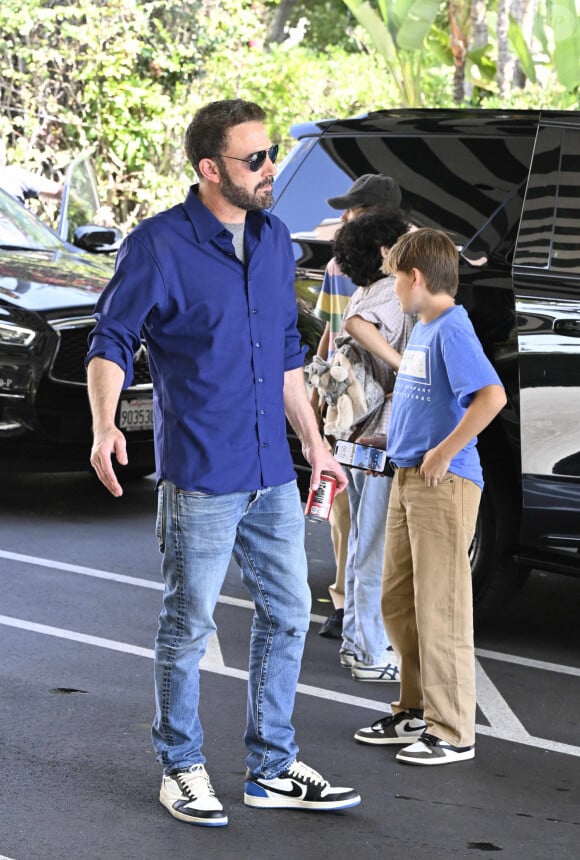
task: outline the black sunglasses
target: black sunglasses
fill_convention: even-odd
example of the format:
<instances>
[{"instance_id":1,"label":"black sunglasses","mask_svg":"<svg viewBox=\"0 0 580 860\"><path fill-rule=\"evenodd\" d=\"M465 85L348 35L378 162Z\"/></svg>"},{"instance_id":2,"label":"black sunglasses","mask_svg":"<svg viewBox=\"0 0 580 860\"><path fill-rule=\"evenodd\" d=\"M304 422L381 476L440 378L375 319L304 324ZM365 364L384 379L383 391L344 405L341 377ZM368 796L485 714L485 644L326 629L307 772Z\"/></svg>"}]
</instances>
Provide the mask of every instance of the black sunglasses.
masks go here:
<instances>
[{"instance_id":1,"label":"black sunglasses","mask_svg":"<svg viewBox=\"0 0 580 860\"><path fill-rule=\"evenodd\" d=\"M272 163L275 163L277 158L279 146L280 145L276 144L271 146L268 150L263 150L255 152L245 158L223 155L220 157L241 161L247 163L251 172L257 172L263 165L268 157Z\"/></svg>"}]
</instances>

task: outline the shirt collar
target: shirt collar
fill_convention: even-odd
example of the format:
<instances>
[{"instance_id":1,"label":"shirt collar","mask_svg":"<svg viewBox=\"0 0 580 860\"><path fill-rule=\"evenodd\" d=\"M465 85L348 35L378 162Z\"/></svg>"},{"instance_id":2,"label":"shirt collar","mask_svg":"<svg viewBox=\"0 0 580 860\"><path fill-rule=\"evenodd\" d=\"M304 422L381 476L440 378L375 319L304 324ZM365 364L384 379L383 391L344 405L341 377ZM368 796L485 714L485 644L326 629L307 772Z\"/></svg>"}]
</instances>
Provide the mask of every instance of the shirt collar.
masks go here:
<instances>
[{"instance_id":1,"label":"shirt collar","mask_svg":"<svg viewBox=\"0 0 580 860\"><path fill-rule=\"evenodd\" d=\"M215 216L201 201L198 196L199 183L191 186L183 205L186 213L192 224L193 228L200 243L207 242L217 237L224 229L224 225ZM252 210L247 212L246 225L252 227L259 234L263 224L271 225L271 220L268 212L261 210Z\"/></svg>"}]
</instances>

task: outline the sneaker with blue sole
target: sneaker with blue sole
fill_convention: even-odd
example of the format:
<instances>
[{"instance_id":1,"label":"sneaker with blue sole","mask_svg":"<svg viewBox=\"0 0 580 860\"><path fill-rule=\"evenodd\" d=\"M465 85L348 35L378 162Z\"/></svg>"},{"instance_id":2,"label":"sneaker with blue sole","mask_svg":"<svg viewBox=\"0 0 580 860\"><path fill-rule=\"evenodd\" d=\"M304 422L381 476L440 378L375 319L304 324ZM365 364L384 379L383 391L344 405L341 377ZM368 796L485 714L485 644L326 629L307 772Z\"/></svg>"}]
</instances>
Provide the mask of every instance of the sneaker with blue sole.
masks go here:
<instances>
[{"instance_id":1,"label":"sneaker with blue sole","mask_svg":"<svg viewBox=\"0 0 580 860\"><path fill-rule=\"evenodd\" d=\"M316 771L302 762L294 761L288 769L273 779L266 779L262 777L248 777L245 783L244 803L250 807L267 808L298 809L316 811L330 811L344 809L356 806L361 802L360 795L352 788L333 786Z\"/></svg>"}]
</instances>

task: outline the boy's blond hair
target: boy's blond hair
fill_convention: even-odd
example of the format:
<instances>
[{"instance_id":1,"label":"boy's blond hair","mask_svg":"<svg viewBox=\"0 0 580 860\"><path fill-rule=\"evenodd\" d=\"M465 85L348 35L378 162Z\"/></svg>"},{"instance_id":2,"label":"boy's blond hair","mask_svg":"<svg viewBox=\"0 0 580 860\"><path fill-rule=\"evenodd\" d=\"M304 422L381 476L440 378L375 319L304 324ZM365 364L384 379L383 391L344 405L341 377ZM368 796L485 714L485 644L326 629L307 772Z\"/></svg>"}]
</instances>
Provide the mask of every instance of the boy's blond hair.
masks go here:
<instances>
[{"instance_id":1,"label":"boy's blond hair","mask_svg":"<svg viewBox=\"0 0 580 860\"><path fill-rule=\"evenodd\" d=\"M393 274L398 271L410 274L414 267L424 275L427 289L431 294L446 293L453 297L456 295L458 287L458 267L459 257L457 249L447 234L441 231L430 228L420 228L402 235L390 249L384 263L384 270Z\"/></svg>"}]
</instances>

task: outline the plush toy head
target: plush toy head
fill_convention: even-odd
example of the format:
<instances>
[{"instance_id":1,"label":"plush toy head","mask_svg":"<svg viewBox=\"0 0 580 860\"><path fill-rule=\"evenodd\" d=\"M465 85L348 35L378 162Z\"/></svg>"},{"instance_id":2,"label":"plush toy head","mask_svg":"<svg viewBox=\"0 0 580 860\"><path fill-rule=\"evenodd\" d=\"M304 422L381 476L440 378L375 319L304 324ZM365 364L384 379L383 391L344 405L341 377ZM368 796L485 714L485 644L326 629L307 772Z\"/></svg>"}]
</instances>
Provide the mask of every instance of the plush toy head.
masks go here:
<instances>
[{"instance_id":1,"label":"plush toy head","mask_svg":"<svg viewBox=\"0 0 580 860\"><path fill-rule=\"evenodd\" d=\"M363 364L351 361L351 357L355 358L361 354L345 344L333 354L330 362L324 361L320 356L316 356L311 364L305 367L305 378L310 387L316 387L322 397L326 400L327 406L324 428L325 435L343 435L351 429L380 402L384 401L384 394L374 379L371 380L374 385L370 402L365 390L366 370Z\"/></svg>"}]
</instances>

